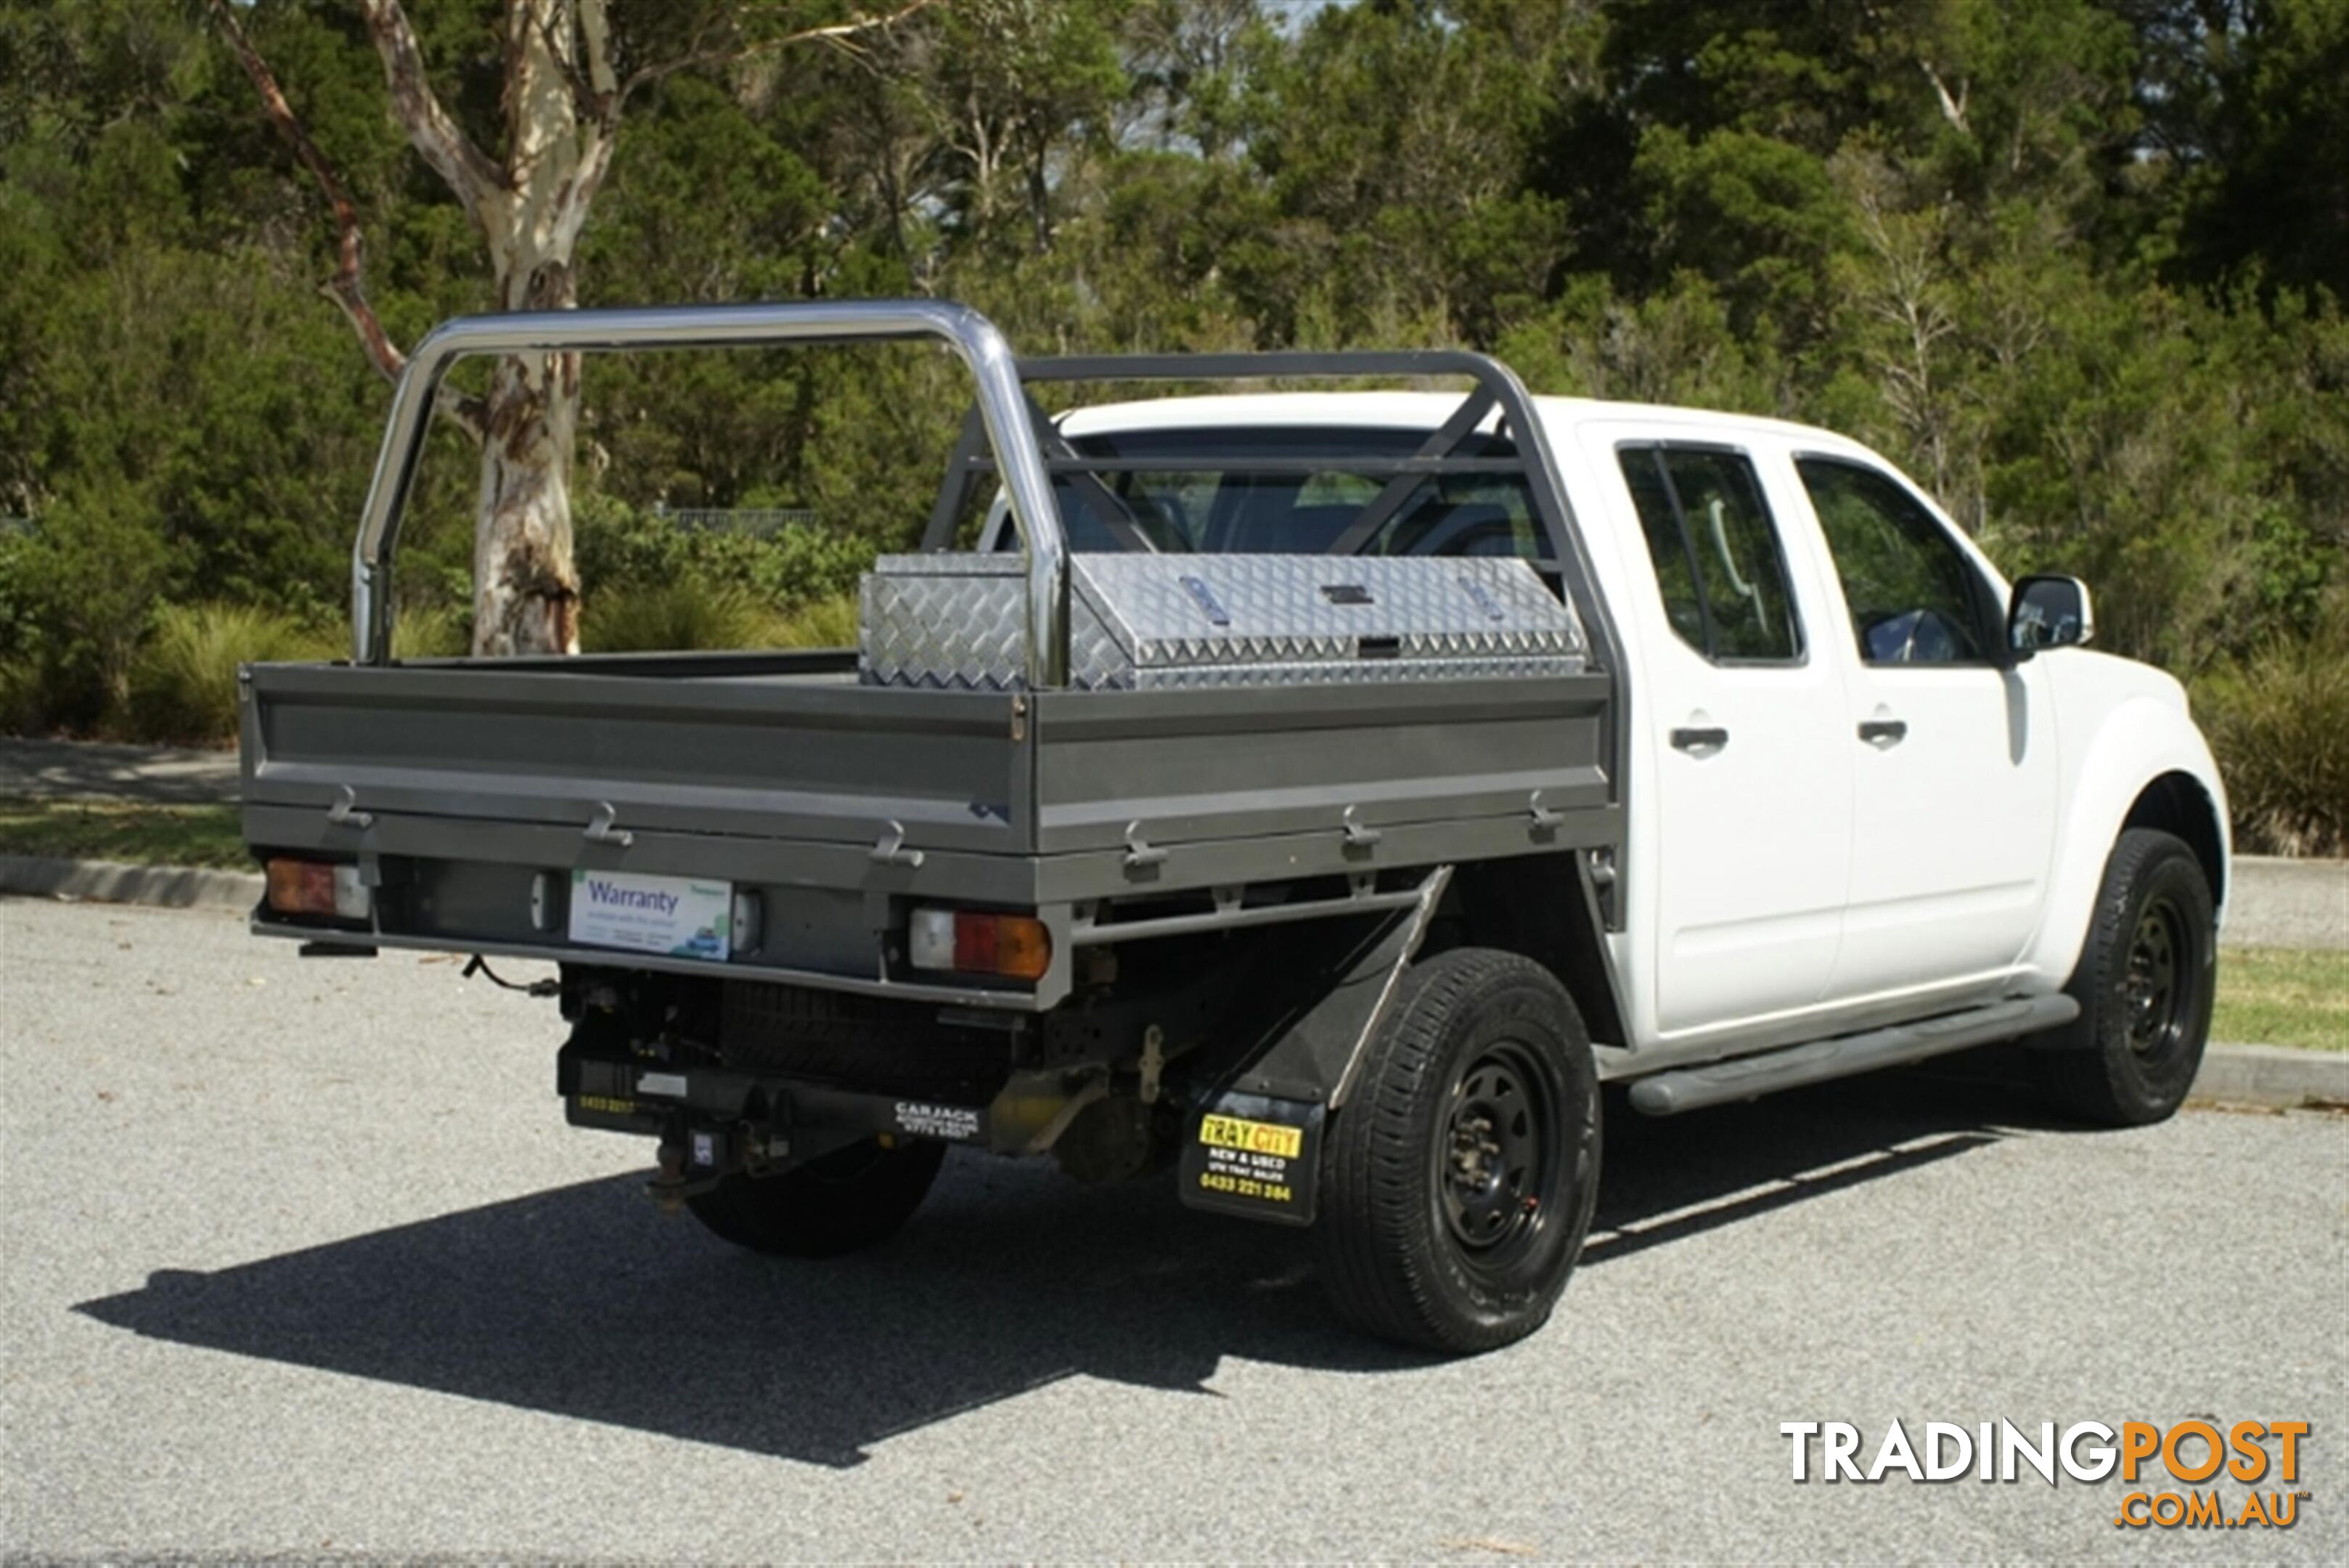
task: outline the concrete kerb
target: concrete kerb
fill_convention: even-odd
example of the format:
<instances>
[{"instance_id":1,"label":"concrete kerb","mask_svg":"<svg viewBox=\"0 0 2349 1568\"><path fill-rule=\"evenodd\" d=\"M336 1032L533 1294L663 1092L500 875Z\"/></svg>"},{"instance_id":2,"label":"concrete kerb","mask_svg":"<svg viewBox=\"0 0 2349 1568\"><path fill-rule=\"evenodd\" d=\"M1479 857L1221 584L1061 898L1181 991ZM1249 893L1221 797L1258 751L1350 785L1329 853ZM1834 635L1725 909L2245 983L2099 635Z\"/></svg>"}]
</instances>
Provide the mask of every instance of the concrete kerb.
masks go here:
<instances>
[{"instance_id":1,"label":"concrete kerb","mask_svg":"<svg viewBox=\"0 0 2349 1568\"><path fill-rule=\"evenodd\" d=\"M0 855L0 893L185 909L206 908L246 912L261 898L264 886L259 875L223 870L148 867L53 857ZM2189 1096L2195 1103L2291 1108L2312 1105L2349 1106L2349 1053L2326 1053L2254 1044L2213 1044L2209 1049Z\"/></svg>"},{"instance_id":2,"label":"concrete kerb","mask_svg":"<svg viewBox=\"0 0 2349 1568\"><path fill-rule=\"evenodd\" d=\"M192 867L139 866L106 861L0 854L0 893L182 909L202 907L249 911L262 898L264 881L258 874Z\"/></svg>"},{"instance_id":3,"label":"concrete kerb","mask_svg":"<svg viewBox=\"0 0 2349 1568\"><path fill-rule=\"evenodd\" d=\"M2349 1107L2349 1052L2326 1052L2264 1045L2214 1043L2209 1046L2189 1097L2194 1103L2290 1108L2312 1106Z\"/></svg>"}]
</instances>

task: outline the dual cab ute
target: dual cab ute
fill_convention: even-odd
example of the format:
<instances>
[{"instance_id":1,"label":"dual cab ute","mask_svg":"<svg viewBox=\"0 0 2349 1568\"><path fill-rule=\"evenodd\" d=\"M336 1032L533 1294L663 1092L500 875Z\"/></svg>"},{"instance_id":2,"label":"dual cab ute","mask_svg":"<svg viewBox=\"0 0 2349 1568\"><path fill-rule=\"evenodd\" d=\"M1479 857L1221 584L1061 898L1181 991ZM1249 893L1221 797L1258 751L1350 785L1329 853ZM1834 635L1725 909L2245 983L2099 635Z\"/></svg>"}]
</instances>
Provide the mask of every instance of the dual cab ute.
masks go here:
<instances>
[{"instance_id":1,"label":"dual cab ute","mask_svg":"<svg viewBox=\"0 0 2349 1568\"><path fill-rule=\"evenodd\" d=\"M1174 1168L1186 1203L1309 1231L1335 1309L1371 1333L1448 1352L1499 1346L1545 1322L1583 1245L1600 1175L1600 1084L1621 1080L1636 1110L1661 1116L2018 1037L2064 1107L2103 1123L2152 1122L2178 1106L2204 1049L2229 848L2221 786L2176 681L2092 651L2087 593L2061 576L2008 582L1918 489L1869 450L1828 432L1764 419L1531 397L1502 364L1468 353L1017 359L982 317L944 303L876 301L605 311L459 319L426 339L401 382L357 545L353 659L251 668L243 717L243 828L269 878L253 929L326 953L408 948L549 960L569 1036L554 1065L570 1121L657 1139L656 1194L744 1247L807 1257L873 1243L909 1218L952 1145L1053 1158L1085 1181ZM978 395L918 553L882 558L864 581L856 649L473 660L392 659L390 574L401 513L436 387L462 355L879 339L942 339L970 369ZM1161 397L1042 414L1038 387L1272 379L1464 388Z\"/></svg>"}]
</instances>

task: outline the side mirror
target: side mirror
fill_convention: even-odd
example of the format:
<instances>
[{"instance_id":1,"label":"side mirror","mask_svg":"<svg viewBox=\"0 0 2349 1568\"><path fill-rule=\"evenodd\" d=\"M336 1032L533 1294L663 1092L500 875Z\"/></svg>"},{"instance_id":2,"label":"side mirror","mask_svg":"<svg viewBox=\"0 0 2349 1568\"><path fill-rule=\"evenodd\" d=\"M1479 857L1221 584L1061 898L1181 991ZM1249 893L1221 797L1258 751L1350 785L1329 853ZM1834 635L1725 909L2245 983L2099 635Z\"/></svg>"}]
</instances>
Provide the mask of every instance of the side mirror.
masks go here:
<instances>
[{"instance_id":1,"label":"side mirror","mask_svg":"<svg viewBox=\"0 0 2349 1568\"><path fill-rule=\"evenodd\" d=\"M2013 586L2007 624L2009 652L2018 662L2045 649L2086 644L2093 637L2094 626L2088 589L2079 579L2066 576L2039 575L2023 578Z\"/></svg>"}]
</instances>

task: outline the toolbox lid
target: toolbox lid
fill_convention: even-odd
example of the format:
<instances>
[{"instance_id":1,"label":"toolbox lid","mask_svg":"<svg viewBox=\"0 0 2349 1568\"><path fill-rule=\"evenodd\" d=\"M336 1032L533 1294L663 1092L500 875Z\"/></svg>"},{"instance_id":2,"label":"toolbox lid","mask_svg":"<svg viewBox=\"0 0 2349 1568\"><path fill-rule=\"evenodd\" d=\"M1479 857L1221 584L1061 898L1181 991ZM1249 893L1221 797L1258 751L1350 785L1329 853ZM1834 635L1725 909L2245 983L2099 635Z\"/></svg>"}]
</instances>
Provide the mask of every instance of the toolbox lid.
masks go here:
<instances>
[{"instance_id":1,"label":"toolbox lid","mask_svg":"<svg viewBox=\"0 0 2349 1568\"><path fill-rule=\"evenodd\" d=\"M1102 553L1071 557L1070 684L1093 690L1435 680L1578 673L1588 647L1580 622L1526 561L1514 557ZM864 580L860 605L860 676L867 684L1006 691L1024 685L1025 576L1018 556L935 554L882 557Z\"/></svg>"}]
</instances>

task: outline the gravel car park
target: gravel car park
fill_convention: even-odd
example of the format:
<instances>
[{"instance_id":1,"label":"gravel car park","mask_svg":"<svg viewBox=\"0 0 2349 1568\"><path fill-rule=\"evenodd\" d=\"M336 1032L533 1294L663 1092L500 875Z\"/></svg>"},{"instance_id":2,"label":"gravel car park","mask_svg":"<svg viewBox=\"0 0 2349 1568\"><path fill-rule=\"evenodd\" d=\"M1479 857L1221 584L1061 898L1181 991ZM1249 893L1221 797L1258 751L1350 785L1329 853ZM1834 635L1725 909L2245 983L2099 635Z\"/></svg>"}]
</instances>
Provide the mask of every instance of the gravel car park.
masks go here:
<instances>
[{"instance_id":1,"label":"gravel car park","mask_svg":"<svg viewBox=\"0 0 2349 1568\"><path fill-rule=\"evenodd\" d=\"M2092 1134L2053 1123L2007 1064L1968 1058L1657 1122L1622 1116L1577 1285L1545 1330L1495 1355L1447 1363L1358 1338L1325 1318L1296 1231L1232 1224L1179 1205L1170 1183L1089 1189L1038 1166L958 1153L901 1236L814 1271L740 1252L645 1202L635 1146L579 1137L545 1114L544 1055L559 1032L540 1008L414 954L365 965L304 962L222 914L0 900L0 1546L23 1557L503 1554L595 1559L1169 1557L2164 1559L2189 1553L2325 1563L2348 1555L2349 1123L2325 1115L2189 1111L2158 1128ZM1780 1422L1829 1417L1878 1432L1889 1419L2178 1421L2199 1415L2309 1420L2296 1527L2252 1541L2116 1528L2117 1484L1795 1486Z\"/></svg>"}]
</instances>

